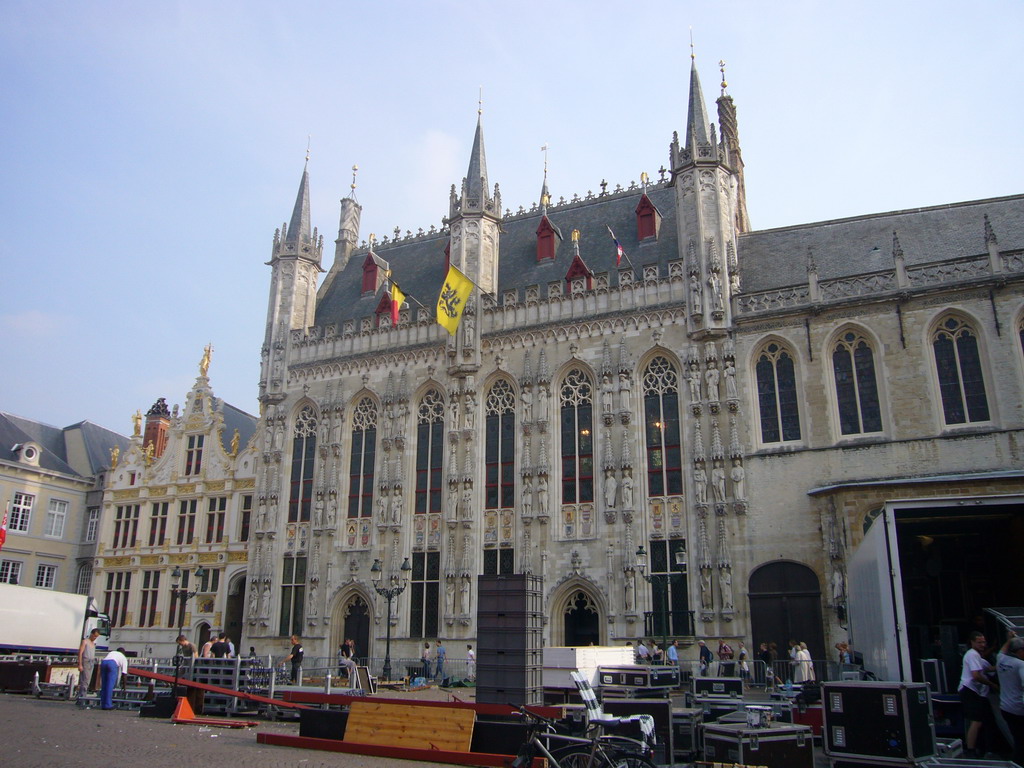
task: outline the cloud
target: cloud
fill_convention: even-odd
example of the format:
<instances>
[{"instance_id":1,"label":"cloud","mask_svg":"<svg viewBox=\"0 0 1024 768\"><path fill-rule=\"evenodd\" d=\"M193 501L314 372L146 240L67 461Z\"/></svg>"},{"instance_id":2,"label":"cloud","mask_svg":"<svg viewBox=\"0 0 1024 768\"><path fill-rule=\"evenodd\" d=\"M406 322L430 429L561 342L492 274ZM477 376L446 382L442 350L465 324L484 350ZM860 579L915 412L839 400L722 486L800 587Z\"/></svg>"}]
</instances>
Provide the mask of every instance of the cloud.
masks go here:
<instances>
[{"instance_id":1,"label":"cloud","mask_svg":"<svg viewBox=\"0 0 1024 768\"><path fill-rule=\"evenodd\" d=\"M16 314L0 315L0 328L20 334L36 338L42 338L55 336L70 324L70 320L67 316L55 313L48 313L37 310L27 310Z\"/></svg>"}]
</instances>

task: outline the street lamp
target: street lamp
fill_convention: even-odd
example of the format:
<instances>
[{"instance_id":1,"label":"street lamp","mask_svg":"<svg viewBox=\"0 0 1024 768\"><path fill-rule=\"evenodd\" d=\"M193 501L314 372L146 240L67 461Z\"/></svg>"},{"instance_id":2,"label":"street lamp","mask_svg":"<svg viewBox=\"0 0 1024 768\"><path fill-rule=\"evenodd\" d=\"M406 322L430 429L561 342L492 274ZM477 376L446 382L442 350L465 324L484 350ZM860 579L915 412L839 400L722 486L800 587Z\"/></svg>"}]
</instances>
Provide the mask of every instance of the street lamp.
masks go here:
<instances>
[{"instance_id":1,"label":"street lamp","mask_svg":"<svg viewBox=\"0 0 1024 768\"><path fill-rule=\"evenodd\" d=\"M412 568L407 556L400 568L398 574L392 571L387 578L383 579L382 568L380 559L375 559L371 569L371 578L375 591L387 601L386 626L386 650L382 673L383 680L391 681L391 673L390 644L391 638L391 611L392 601L405 590Z\"/></svg>"},{"instance_id":2,"label":"street lamp","mask_svg":"<svg viewBox=\"0 0 1024 768\"><path fill-rule=\"evenodd\" d=\"M178 686L180 675L181 653L181 646L177 644L177 638L182 635L184 616L187 601L199 593L201 580L205 575L205 569L200 565L195 572L195 580L196 588L190 591L186 588L181 587L183 572L176 564L171 574L171 582L172 602L178 600L178 629L175 641L176 646L175 657L175 676L173 696L178 696Z\"/></svg>"},{"instance_id":3,"label":"street lamp","mask_svg":"<svg viewBox=\"0 0 1024 768\"><path fill-rule=\"evenodd\" d=\"M636 566L644 580L648 583L660 583L660 622L662 630L662 651L667 655L667 632L669 621L668 598L668 587L671 579L682 575L678 573L647 573L647 552L641 544L636 551L635 556ZM682 552L676 552L677 565L682 565L684 556Z\"/></svg>"}]
</instances>

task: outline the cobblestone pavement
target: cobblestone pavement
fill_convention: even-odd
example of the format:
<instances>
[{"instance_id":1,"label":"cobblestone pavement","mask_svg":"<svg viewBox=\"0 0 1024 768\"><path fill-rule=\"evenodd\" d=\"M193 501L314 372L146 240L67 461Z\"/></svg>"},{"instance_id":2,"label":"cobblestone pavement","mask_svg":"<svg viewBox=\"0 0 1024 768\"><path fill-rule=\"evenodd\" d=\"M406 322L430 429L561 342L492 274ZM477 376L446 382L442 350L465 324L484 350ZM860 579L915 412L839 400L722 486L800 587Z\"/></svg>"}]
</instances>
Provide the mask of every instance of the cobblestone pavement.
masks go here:
<instances>
[{"instance_id":1,"label":"cobblestone pavement","mask_svg":"<svg viewBox=\"0 0 1024 768\"><path fill-rule=\"evenodd\" d=\"M2 694L0 698L0 730L4 735L0 763L5 768L97 768L130 766L144 768L183 768L187 766L214 766L218 768L386 768L418 765L430 768L443 768L439 763L416 763L401 760L257 744L256 732L298 734L298 723L261 721L256 727L237 729L216 728L172 724L167 720L139 717L138 713L119 710L80 709L68 701L39 699L24 695Z\"/></svg>"}]
</instances>

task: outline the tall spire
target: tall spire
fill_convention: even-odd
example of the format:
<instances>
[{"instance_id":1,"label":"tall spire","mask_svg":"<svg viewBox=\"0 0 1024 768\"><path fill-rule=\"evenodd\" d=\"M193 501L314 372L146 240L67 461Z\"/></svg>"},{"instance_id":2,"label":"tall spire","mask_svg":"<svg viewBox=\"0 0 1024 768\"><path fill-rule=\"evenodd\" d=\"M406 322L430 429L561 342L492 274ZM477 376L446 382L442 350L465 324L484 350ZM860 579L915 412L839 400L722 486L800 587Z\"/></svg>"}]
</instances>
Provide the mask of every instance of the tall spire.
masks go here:
<instances>
[{"instance_id":1,"label":"tall spire","mask_svg":"<svg viewBox=\"0 0 1024 768\"><path fill-rule=\"evenodd\" d=\"M709 117L707 112L694 57L691 53L691 67L686 142L685 146L689 148L693 146L693 139L699 144L706 144L710 143L711 130Z\"/></svg>"},{"instance_id":2,"label":"tall spire","mask_svg":"<svg viewBox=\"0 0 1024 768\"><path fill-rule=\"evenodd\" d=\"M290 243L309 242L312 238L310 218L310 203L308 166L309 150L307 149L306 161L302 175L292 216L288 226L285 242Z\"/></svg>"},{"instance_id":3,"label":"tall spire","mask_svg":"<svg viewBox=\"0 0 1024 768\"><path fill-rule=\"evenodd\" d=\"M487 177L487 171L482 128L482 106L478 111L478 120L466 180L466 193L468 197L479 200L486 195L488 186Z\"/></svg>"},{"instance_id":4,"label":"tall spire","mask_svg":"<svg viewBox=\"0 0 1024 768\"><path fill-rule=\"evenodd\" d=\"M543 183L539 202L543 213L546 213L547 208L550 203L550 195L547 182L548 170L548 152L549 146L546 142L540 149L544 154Z\"/></svg>"}]
</instances>

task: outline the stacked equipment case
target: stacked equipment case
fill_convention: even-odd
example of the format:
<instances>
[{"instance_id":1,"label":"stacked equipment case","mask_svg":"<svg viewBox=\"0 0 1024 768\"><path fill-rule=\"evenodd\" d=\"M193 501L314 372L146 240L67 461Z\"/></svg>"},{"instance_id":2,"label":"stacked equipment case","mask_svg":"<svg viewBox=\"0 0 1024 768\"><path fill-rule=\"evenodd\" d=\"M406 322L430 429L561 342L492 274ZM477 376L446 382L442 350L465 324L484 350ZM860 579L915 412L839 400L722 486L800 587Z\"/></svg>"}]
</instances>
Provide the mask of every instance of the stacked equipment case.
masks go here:
<instances>
[{"instance_id":1,"label":"stacked equipment case","mask_svg":"<svg viewBox=\"0 0 1024 768\"><path fill-rule=\"evenodd\" d=\"M505 704L515 706L543 703L543 623L541 579L533 575L516 574L503 576L479 576L477 625L478 637L477 660L476 701L482 703Z\"/></svg>"}]
</instances>

